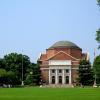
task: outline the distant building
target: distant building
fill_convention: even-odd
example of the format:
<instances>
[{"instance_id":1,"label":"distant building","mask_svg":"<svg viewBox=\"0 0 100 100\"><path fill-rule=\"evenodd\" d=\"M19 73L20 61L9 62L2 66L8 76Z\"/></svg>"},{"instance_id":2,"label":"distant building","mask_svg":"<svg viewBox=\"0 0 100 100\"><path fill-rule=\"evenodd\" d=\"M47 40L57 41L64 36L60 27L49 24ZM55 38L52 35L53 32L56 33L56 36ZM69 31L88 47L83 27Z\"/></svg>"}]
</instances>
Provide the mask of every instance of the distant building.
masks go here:
<instances>
[{"instance_id":1,"label":"distant building","mask_svg":"<svg viewBox=\"0 0 100 100\"><path fill-rule=\"evenodd\" d=\"M41 74L42 82L46 84L58 84L56 85L62 84L67 85L65 84L70 84L70 85L76 82L76 79L78 76L77 72L80 60L84 59L88 59L87 54L82 53L82 49L75 44L71 42L67 41L60 41L58 42L57 42L49 48L47 49L45 54L41 54L39 59L40 63Z\"/></svg>"}]
</instances>

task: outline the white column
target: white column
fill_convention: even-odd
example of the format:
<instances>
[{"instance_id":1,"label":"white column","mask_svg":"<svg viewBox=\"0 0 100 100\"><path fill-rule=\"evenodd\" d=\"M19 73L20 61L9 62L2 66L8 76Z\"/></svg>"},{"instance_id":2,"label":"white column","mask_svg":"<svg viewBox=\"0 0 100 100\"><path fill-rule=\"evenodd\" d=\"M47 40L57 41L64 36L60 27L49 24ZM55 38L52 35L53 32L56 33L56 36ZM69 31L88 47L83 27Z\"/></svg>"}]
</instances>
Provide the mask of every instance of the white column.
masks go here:
<instances>
[{"instance_id":1,"label":"white column","mask_svg":"<svg viewBox=\"0 0 100 100\"><path fill-rule=\"evenodd\" d=\"M49 68L49 84L51 84L51 70Z\"/></svg>"},{"instance_id":2,"label":"white column","mask_svg":"<svg viewBox=\"0 0 100 100\"><path fill-rule=\"evenodd\" d=\"M62 69L62 84L65 84L65 71L66 70Z\"/></svg>"},{"instance_id":3,"label":"white column","mask_svg":"<svg viewBox=\"0 0 100 100\"><path fill-rule=\"evenodd\" d=\"M73 83L71 81L71 69L69 69L69 84Z\"/></svg>"},{"instance_id":4,"label":"white column","mask_svg":"<svg viewBox=\"0 0 100 100\"><path fill-rule=\"evenodd\" d=\"M59 70L55 69L56 73L55 80L55 84L58 84L58 71Z\"/></svg>"}]
</instances>

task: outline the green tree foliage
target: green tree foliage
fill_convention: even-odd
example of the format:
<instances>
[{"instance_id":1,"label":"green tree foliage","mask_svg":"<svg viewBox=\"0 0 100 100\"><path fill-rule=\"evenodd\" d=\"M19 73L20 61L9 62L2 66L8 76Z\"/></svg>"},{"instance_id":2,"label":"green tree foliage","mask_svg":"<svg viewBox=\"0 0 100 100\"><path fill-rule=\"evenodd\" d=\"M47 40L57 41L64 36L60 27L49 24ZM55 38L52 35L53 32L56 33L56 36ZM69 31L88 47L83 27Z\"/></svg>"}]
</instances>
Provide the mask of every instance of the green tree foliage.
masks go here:
<instances>
[{"instance_id":1,"label":"green tree foliage","mask_svg":"<svg viewBox=\"0 0 100 100\"><path fill-rule=\"evenodd\" d=\"M0 78L4 79L2 83L3 85L3 83L7 84L16 85L20 85L22 80L22 66L23 68L23 80L25 84L30 85L28 84L33 84L33 83L37 85L38 83L39 85L39 77L40 73L39 66L38 64L31 63L29 57L25 55L15 53L11 53L7 55L5 55L3 59L0 59L0 66L1 72L0 70L0 75L4 75ZM4 76L5 74L6 76L6 77ZM30 74L31 73L33 74Z\"/></svg>"},{"instance_id":2,"label":"green tree foliage","mask_svg":"<svg viewBox=\"0 0 100 100\"><path fill-rule=\"evenodd\" d=\"M99 44L98 49L100 49L100 30L99 28L97 32L96 30L96 39Z\"/></svg>"},{"instance_id":3,"label":"green tree foliage","mask_svg":"<svg viewBox=\"0 0 100 100\"><path fill-rule=\"evenodd\" d=\"M30 67L31 62L30 61L29 57L25 55L14 53L12 53L4 56L5 64L5 68L8 72L9 71L15 72L16 76L16 79L18 83L16 84L21 84L22 78L22 65L23 67L23 76L25 81L26 75L28 72L29 74L28 70Z\"/></svg>"},{"instance_id":4,"label":"green tree foliage","mask_svg":"<svg viewBox=\"0 0 100 100\"><path fill-rule=\"evenodd\" d=\"M97 0L99 5L100 7L100 0Z\"/></svg>"},{"instance_id":5,"label":"green tree foliage","mask_svg":"<svg viewBox=\"0 0 100 100\"><path fill-rule=\"evenodd\" d=\"M7 75L7 73L5 69L0 69L0 85L4 85L2 84L6 83Z\"/></svg>"},{"instance_id":6,"label":"green tree foliage","mask_svg":"<svg viewBox=\"0 0 100 100\"><path fill-rule=\"evenodd\" d=\"M11 71L7 71L4 69L0 69L0 86L3 86L3 84L10 85L8 84L12 85L16 84L16 78L15 73Z\"/></svg>"},{"instance_id":7,"label":"green tree foliage","mask_svg":"<svg viewBox=\"0 0 100 100\"><path fill-rule=\"evenodd\" d=\"M40 83L40 71L39 62L36 63L38 64L31 63L31 66L30 73L28 73L27 78L26 76L25 84L35 85L39 85Z\"/></svg>"},{"instance_id":8,"label":"green tree foliage","mask_svg":"<svg viewBox=\"0 0 100 100\"><path fill-rule=\"evenodd\" d=\"M100 27L96 32L96 40L99 44L98 49L100 49ZM99 6L100 8L100 0L97 0Z\"/></svg>"},{"instance_id":9,"label":"green tree foliage","mask_svg":"<svg viewBox=\"0 0 100 100\"><path fill-rule=\"evenodd\" d=\"M96 83L99 84L100 84L100 55L96 57L93 64L93 67L96 79Z\"/></svg>"},{"instance_id":10,"label":"green tree foliage","mask_svg":"<svg viewBox=\"0 0 100 100\"><path fill-rule=\"evenodd\" d=\"M83 60L81 62L80 60L79 71L78 69L79 79L79 83L83 85L93 85L94 80L93 77L93 70L91 69L91 65L89 61Z\"/></svg>"},{"instance_id":11,"label":"green tree foliage","mask_svg":"<svg viewBox=\"0 0 100 100\"><path fill-rule=\"evenodd\" d=\"M6 70L4 69L0 69L0 77L4 77L8 74L6 74Z\"/></svg>"},{"instance_id":12,"label":"green tree foliage","mask_svg":"<svg viewBox=\"0 0 100 100\"><path fill-rule=\"evenodd\" d=\"M7 81L6 79L7 83L8 84L15 85L17 82L16 78L16 74L14 72L10 71L8 71L6 77L7 75Z\"/></svg>"},{"instance_id":13,"label":"green tree foliage","mask_svg":"<svg viewBox=\"0 0 100 100\"><path fill-rule=\"evenodd\" d=\"M30 71L30 74L27 75L25 82L26 85L33 85L33 73L32 75Z\"/></svg>"},{"instance_id":14,"label":"green tree foliage","mask_svg":"<svg viewBox=\"0 0 100 100\"><path fill-rule=\"evenodd\" d=\"M4 59L0 59L0 69L4 69L5 67L5 60Z\"/></svg>"},{"instance_id":15,"label":"green tree foliage","mask_svg":"<svg viewBox=\"0 0 100 100\"><path fill-rule=\"evenodd\" d=\"M34 68L33 66L33 82L37 84L37 85L41 84L39 83L41 79L40 80L41 75L40 72L41 74L40 69L40 68L39 64L40 66L39 61L37 61L37 63L34 67L34 65L33 63Z\"/></svg>"}]
</instances>

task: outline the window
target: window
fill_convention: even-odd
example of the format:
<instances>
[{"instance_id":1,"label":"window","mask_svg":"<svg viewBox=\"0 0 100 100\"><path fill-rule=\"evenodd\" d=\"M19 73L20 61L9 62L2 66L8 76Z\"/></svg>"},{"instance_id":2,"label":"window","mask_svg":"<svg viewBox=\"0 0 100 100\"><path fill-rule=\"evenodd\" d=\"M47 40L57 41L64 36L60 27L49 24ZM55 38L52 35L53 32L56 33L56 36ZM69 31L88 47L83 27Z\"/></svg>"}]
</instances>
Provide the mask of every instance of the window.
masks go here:
<instances>
[{"instance_id":1,"label":"window","mask_svg":"<svg viewBox=\"0 0 100 100\"><path fill-rule=\"evenodd\" d=\"M66 69L66 73L69 73L69 69Z\"/></svg>"},{"instance_id":2,"label":"window","mask_svg":"<svg viewBox=\"0 0 100 100\"><path fill-rule=\"evenodd\" d=\"M62 71L63 70L59 69L59 73L62 73Z\"/></svg>"},{"instance_id":3,"label":"window","mask_svg":"<svg viewBox=\"0 0 100 100\"><path fill-rule=\"evenodd\" d=\"M69 84L69 76L66 76L66 84Z\"/></svg>"},{"instance_id":4,"label":"window","mask_svg":"<svg viewBox=\"0 0 100 100\"><path fill-rule=\"evenodd\" d=\"M52 73L55 73L55 70L53 68Z\"/></svg>"},{"instance_id":5,"label":"window","mask_svg":"<svg viewBox=\"0 0 100 100\"><path fill-rule=\"evenodd\" d=\"M59 76L59 84L62 84L62 76Z\"/></svg>"},{"instance_id":6,"label":"window","mask_svg":"<svg viewBox=\"0 0 100 100\"><path fill-rule=\"evenodd\" d=\"M55 84L55 76L52 76L52 84Z\"/></svg>"}]
</instances>

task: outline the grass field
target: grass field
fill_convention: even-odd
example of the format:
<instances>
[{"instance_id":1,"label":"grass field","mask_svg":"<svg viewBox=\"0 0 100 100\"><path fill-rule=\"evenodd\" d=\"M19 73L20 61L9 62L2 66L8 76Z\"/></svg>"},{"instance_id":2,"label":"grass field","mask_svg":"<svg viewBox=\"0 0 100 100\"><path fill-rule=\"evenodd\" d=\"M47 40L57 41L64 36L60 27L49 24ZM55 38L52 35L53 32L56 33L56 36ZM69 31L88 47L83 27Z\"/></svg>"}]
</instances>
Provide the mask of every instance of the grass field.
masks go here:
<instances>
[{"instance_id":1,"label":"grass field","mask_svg":"<svg viewBox=\"0 0 100 100\"><path fill-rule=\"evenodd\" d=\"M0 88L0 100L100 100L100 88L38 88L34 87L36 88Z\"/></svg>"}]
</instances>

